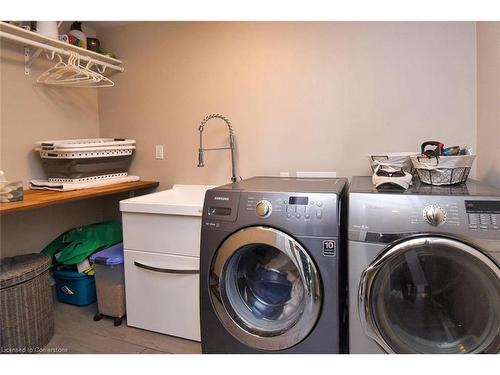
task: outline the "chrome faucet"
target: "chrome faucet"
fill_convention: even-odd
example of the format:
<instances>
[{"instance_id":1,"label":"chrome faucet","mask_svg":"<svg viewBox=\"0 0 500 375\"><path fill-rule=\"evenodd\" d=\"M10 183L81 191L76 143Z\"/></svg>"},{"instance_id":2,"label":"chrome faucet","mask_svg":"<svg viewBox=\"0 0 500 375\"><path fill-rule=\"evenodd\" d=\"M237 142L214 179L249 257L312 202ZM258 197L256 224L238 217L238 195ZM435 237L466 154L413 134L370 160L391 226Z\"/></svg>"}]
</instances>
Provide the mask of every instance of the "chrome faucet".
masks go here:
<instances>
[{"instance_id":1,"label":"chrome faucet","mask_svg":"<svg viewBox=\"0 0 500 375\"><path fill-rule=\"evenodd\" d=\"M237 181L235 169L235 158L234 135L232 127L230 122L225 116L218 114L212 114L205 117L200 124L198 129L200 133L200 140L198 160L198 167L204 167L204 151L227 150L231 150L231 155L232 175L231 180L233 183ZM206 124L210 119L218 118L222 120L227 124L229 131L229 147L213 148L203 148L202 141L202 135Z\"/></svg>"}]
</instances>

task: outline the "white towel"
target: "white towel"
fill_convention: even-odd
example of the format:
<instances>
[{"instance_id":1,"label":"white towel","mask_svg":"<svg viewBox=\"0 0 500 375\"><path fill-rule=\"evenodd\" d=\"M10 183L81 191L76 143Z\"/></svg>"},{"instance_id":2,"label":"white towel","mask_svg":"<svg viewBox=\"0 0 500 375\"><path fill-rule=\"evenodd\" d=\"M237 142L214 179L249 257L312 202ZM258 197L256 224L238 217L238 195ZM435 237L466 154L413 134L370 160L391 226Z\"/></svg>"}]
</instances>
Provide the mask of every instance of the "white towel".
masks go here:
<instances>
[{"instance_id":1,"label":"white towel","mask_svg":"<svg viewBox=\"0 0 500 375\"><path fill-rule=\"evenodd\" d=\"M137 181L141 179L137 176L130 175L125 177L120 177L109 179L78 183L70 183L50 182L47 180L30 180L30 189L41 189L59 191L67 191L78 190L102 186L128 182Z\"/></svg>"}]
</instances>

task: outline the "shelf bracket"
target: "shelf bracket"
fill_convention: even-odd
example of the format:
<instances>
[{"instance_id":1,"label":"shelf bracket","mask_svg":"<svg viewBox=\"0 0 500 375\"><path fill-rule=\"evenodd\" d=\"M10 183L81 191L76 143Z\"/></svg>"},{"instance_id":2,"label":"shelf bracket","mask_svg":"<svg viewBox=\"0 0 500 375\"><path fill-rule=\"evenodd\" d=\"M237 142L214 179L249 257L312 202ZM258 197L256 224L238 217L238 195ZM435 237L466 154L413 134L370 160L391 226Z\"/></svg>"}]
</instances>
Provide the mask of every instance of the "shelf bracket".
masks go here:
<instances>
[{"instance_id":1,"label":"shelf bracket","mask_svg":"<svg viewBox=\"0 0 500 375\"><path fill-rule=\"evenodd\" d=\"M31 67L34 61L39 57L43 50L42 48L38 48L33 54L34 55L30 56L30 51L31 53L30 47L25 46L24 49L25 72L25 75L29 75Z\"/></svg>"}]
</instances>

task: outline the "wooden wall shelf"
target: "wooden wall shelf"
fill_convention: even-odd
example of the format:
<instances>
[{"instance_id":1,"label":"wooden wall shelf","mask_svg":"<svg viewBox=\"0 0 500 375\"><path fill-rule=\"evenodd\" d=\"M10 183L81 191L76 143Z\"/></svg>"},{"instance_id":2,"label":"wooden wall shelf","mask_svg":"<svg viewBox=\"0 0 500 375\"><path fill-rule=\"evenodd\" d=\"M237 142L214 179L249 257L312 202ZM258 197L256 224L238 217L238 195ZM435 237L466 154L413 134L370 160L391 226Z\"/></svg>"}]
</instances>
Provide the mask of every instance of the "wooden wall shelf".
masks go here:
<instances>
[{"instance_id":1,"label":"wooden wall shelf","mask_svg":"<svg viewBox=\"0 0 500 375\"><path fill-rule=\"evenodd\" d=\"M45 190L24 190L24 200L15 202L4 203L0 203L0 215L5 213L29 210L48 206L62 203L109 195L130 191L159 187L159 182L155 181L136 181L134 182L128 182L92 188L80 190L62 192Z\"/></svg>"}]
</instances>

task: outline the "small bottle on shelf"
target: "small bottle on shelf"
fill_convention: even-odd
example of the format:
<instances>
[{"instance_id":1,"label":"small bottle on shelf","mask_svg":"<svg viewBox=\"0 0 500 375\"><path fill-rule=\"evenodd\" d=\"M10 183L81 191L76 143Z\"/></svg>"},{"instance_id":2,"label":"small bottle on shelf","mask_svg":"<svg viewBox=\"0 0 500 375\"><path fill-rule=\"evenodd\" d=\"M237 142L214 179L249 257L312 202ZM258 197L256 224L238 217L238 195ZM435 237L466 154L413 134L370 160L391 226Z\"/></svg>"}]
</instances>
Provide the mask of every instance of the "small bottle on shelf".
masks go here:
<instances>
[{"instance_id":1,"label":"small bottle on shelf","mask_svg":"<svg viewBox=\"0 0 500 375\"><path fill-rule=\"evenodd\" d=\"M82 23L78 21L74 21L76 22L73 22L67 35L71 35L78 39L79 42L77 46L87 49L87 37L85 33L84 34L81 27ZM72 45L71 41L71 37L70 42Z\"/></svg>"}]
</instances>

